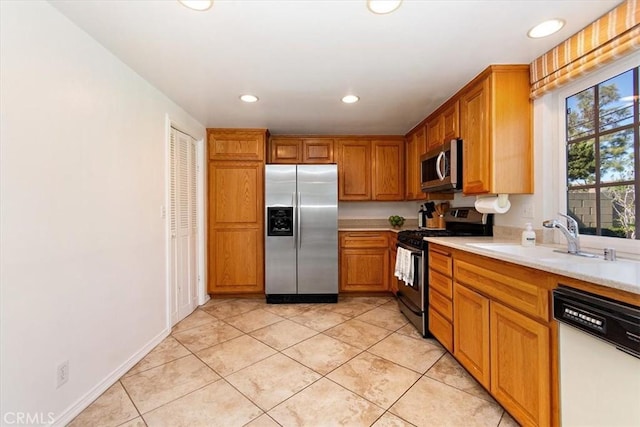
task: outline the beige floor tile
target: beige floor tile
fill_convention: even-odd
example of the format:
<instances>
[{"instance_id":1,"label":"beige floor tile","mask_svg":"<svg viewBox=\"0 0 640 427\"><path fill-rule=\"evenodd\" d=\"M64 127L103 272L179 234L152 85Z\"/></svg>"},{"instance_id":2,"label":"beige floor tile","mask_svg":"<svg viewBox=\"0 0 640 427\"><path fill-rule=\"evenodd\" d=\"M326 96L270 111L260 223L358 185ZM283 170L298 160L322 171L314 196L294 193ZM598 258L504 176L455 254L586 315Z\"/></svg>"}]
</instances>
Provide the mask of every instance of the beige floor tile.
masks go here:
<instances>
[{"instance_id":1,"label":"beige floor tile","mask_svg":"<svg viewBox=\"0 0 640 427\"><path fill-rule=\"evenodd\" d=\"M392 297L368 297L351 296L345 297L340 299L340 302L358 302L371 304L377 306L384 304L392 300Z\"/></svg>"},{"instance_id":2,"label":"beige floor tile","mask_svg":"<svg viewBox=\"0 0 640 427\"><path fill-rule=\"evenodd\" d=\"M356 319L352 319L325 331L325 334L359 348L364 350L370 347L384 338L393 332L374 325L369 324Z\"/></svg>"},{"instance_id":3,"label":"beige floor tile","mask_svg":"<svg viewBox=\"0 0 640 427\"><path fill-rule=\"evenodd\" d=\"M377 307L377 305L370 302L366 302L354 300L349 300L347 301L338 303L326 308L332 311L349 317L353 317L358 316L371 310Z\"/></svg>"},{"instance_id":4,"label":"beige floor tile","mask_svg":"<svg viewBox=\"0 0 640 427\"><path fill-rule=\"evenodd\" d=\"M376 308L357 317L356 319L381 327L393 331L395 331L407 324L408 322L405 316L401 312L397 311L387 310L380 308Z\"/></svg>"},{"instance_id":5,"label":"beige floor tile","mask_svg":"<svg viewBox=\"0 0 640 427\"><path fill-rule=\"evenodd\" d=\"M225 427L242 426L261 415L263 411L227 383L223 380L215 382L152 411L144 415L144 419L149 427L203 427L216 426Z\"/></svg>"},{"instance_id":6,"label":"beige floor tile","mask_svg":"<svg viewBox=\"0 0 640 427\"><path fill-rule=\"evenodd\" d=\"M172 333L183 331L209 322L213 322L217 321L217 319L201 309L197 309L191 314L177 324L172 328Z\"/></svg>"},{"instance_id":7,"label":"beige floor tile","mask_svg":"<svg viewBox=\"0 0 640 427\"><path fill-rule=\"evenodd\" d=\"M280 424L279 424L266 414L265 414L246 424L246 426L244 427L280 427Z\"/></svg>"},{"instance_id":8,"label":"beige floor tile","mask_svg":"<svg viewBox=\"0 0 640 427\"><path fill-rule=\"evenodd\" d=\"M274 314L278 315L282 317L287 318L293 317L301 314L311 309L314 306L311 304L305 304L301 303L299 304L265 304L264 309Z\"/></svg>"},{"instance_id":9,"label":"beige floor tile","mask_svg":"<svg viewBox=\"0 0 640 427\"><path fill-rule=\"evenodd\" d=\"M118 426L119 427L146 427L145 423L141 417L139 417L132 420Z\"/></svg>"},{"instance_id":10,"label":"beige floor tile","mask_svg":"<svg viewBox=\"0 0 640 427\"><path fill-rule=\"evenodd\" d=\"M160 406L195 390L220 378L217 374L195 356L191 355L123 379L122 384L138 409L143 414Z\"/></svg>"},{"instance_id":11,"label":"beige floor tile","mask_svg":"<svg viewBox=\"0 0 640 427\"><path fill-rule=\"evenodd\" d=\"M389 412L384 413L371 427L415 427L414 425L394 415Z\"/></svg>"},{"instance_id":12,"label":"beige floor tile","mask_svg":"<svg viewBox=\"0 0 640 427\"><path fill-rule=\"evenodd\" d=\"M349 319L349 317L339 314L325 308L313 308L300 315L292 317L290 320L320 332L324 331L332 327L344 322Z\"/></svg>"},{"instance_id":13,"label":"beige floor tile","mask_svg":"<svg viewBox=\"0 0 640 427\"><path fill-rule=\"evenodd\" d=\"M395 298L379 306L379 308L385 309L393 311L399 312L399 309L398 302Z\"/></svg>"},{"instance_id":14,"label":"beige floor tile","mask_svg":"<svg viewBox=\"0 0 640 427\"><path fill-rule=\"evenodd\" d=\"M520 427L520 424L511 417L510 414L505 411L504 412L498 426L499 427Z\"/></svg>"},{"instance_id":15,"label":"beige floor tile","mask_svg":"<svg viewBox=\"0 0 640 427\"><path fill-rule=\"evenodd\" d=\"M425 375L473 395L489 402L495 403L494 399L487 393L484 389L448 352L443 356L427 371Z\"/></svg>"},{"instance_id":16,"label":"beige floor tile","mask_svg":"<svg viewBox=\"0 0 640 427\"><path fill-rule=\"evenodd\" d=\"M255 309L255 310L242 314L224 319L225 322L246 333L248 333L275 323L284 320L284 318L263 309Z\"/></svg>"},{"instance_id":17,"label":"beige floor tile","mask_svg":"<svg viewBox=\"0 0 640 427\"><path fill-rule=\"evenodd\" d=\"M444 354L444 350L435 346L429 340L411 338L401 334L394 333L369 349L370 352L405 367L420 373L424 373Z\"/></svg>"},{"instance_id":18,"label":"beige floor tile","mask_svg":"<svg viewBox=\"0 0 640 427\"><path fill-rule=\"evenodd\" d=\"M119 381L117 382L92 403L67 426L72 427L81 427L95 425L106 426L116 426L133 419L139 416L138 412Z\"/></svg>"},{"instance_id":19,"label":"beige floor tile","mask_svg":"<svg viewBox=\"0 0 640 427\"><path fill-rule=\"evenodd\" d=\"M423 376L412 388L391 407L390 412L418 426L449 426L454 427L497 426L503 411L500 406L475 397L457 389L432 379Z\"/></svg>"},{"instance_id":20,"label":"beige floor tile","mask_svg":"<svg viewBox=\"0 0 640 427\"><path fill-rule=\"evenodd\" d=\"M243 334L236 328L219 321L215 323L209 323L192 328L182 332L179 332L173 335L177 340L191 351L196 352L206 348L234 338Z\"/></svg>"},{"instance_id":21,"label":"beige floor tile","mask_svg":"<svg viewBox=\"0 0 640 427\"><path fill-rule=\"evenodd\" d=\"M283 351L283 353L319 373L325 375L357 355L362 351L355 347L343 342L327 336L323 334L319 334Z\"/></svg>"},{"instance_id":22,"label":"beige floor tile","mask_svg":"<svg viewBox=\"0 0 640 427\"><path fill-rule=\"evenodd\" d=\"M258 308L262 308L265 304L264 300L260 299L240 299L223 300L223 302L213 304L204 306L202 309L203 310L219 319L224 320L230 317L235 316L254 310Z\"/></svg>"},{"instance_id":23,"label":"beige floor tile","mask_svg":"<svg viewBox=\"0 0 640 427\"><path fill-rule=\"evenodd\" d=\"M312 329L291 321L289 320L282 321L252 332L251 335L255 338L278 350L283 350L304 340L318 334L318 332Z\"/></svg>"},{"instance_id":24,"label":"beige floor tile","mask_svg":"<svg viewBox=\"0 0 640 427\"><path fill-rule=\"evenodd\" d=\"M369 426L383 413L382 409L359 396L328 380L323 378L270 411L269 415L283 426L291 427L308 426Z\"/></svg>"},{"instance_id":25,"label":"beige floor tile","mask_svg":"<svg viewBox=\"0 0 640 427\"><path fill-rule=\"evenodd\" d=\"M421 377L419 373L412 371L369 353L364 352L327 375L328 378L383 408L387 409Z\"/></svg>"},{"instance_id":26,"label":"beige floor tile","mask_svg":"<svg viewBox=\"0 0 640 427\"><path fill-rule=\"evenodd\" d=\"M199 307L202 308L209 307L222 303L226 303L237 299L235 298L211 298L203 305Z\"/></svg>"},{"instance_id":27,"label":"beige floor tile","mask_svg":"<svg viewBox=\"0 0 640 427\"><path fill-rule=\"evenodd\" d=\"M163 364L189 355L192 353L171 336L165 338L165 339L124 375L126 377L149 369Z\"/></svg>"},{"instance_id":28,"label":"beige floor tile","mask_svg":"<svg viewBox=\"0 0 640 427\"><path fill-rule=\"evenodd\" d=\"M219 374L225 377L229 375L268 357L276 353L273 349L257 340L247 335L243 335L238 337L198 352L196 355Z\"/></svg>"},{"instance_id":29,"label":"beige floor tile","mask_svg":"<svg viewBox=\"0 0 640 427\"><path fill-rule=\"evenodd\" d=\"M319 374L280 353L275 355L228 376L227 381L264 410L270 409L320 378Z\"/></svg>"},{"instance_id":30,"label":"beige floor tile","mask_svg":"<svg viewBox=\"0 0 640 427\"><path fill-rule=\"evenodd\" d=\"M423 339L423 337L413 325L409 323L396 331L396 333L397 333L419 339Z\"/></svg>"}]
</instances>

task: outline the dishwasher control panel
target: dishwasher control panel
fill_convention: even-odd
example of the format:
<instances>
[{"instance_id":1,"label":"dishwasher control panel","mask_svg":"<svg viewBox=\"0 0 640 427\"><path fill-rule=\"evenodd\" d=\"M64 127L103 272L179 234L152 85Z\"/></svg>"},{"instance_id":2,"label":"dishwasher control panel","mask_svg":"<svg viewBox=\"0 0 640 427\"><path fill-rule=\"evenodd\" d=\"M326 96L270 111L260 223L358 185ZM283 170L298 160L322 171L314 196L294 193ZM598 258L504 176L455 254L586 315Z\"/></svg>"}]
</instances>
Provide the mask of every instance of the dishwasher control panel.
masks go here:
<instances>
[{"instance_id":1,"label":"dishwasher control panel","mask_svg":"<svg viewBox=\"0 0 640 427\"><path fill-rule=\"evenodd\" d=\"M556 320L574 327L612 344L619 349L636 357L640 358L640 307L635 306L617 301L565 286L560 286L553 291L553 313Z\"/></svg>"}]
</instances>

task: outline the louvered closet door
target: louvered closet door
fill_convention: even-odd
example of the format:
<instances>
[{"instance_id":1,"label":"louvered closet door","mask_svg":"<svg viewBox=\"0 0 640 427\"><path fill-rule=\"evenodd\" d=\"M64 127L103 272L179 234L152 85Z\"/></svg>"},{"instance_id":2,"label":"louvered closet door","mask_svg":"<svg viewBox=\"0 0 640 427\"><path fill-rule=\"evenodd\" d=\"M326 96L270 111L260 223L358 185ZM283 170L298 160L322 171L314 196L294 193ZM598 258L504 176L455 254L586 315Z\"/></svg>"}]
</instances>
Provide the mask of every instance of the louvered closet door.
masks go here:
<instances>
[{"instance_id":1,"label":"louvered closet door","mask_svg":"<svg viewBox=\"0 0 640 427\"><path fill-rule=\"evenodd\" d=\"M171 246L172 318L174 325L189 314L196 308L197 294L197 181L196 144L191 137L172 128L171 139L171 193L170 198Z\"/></svg>"}]
</instances>

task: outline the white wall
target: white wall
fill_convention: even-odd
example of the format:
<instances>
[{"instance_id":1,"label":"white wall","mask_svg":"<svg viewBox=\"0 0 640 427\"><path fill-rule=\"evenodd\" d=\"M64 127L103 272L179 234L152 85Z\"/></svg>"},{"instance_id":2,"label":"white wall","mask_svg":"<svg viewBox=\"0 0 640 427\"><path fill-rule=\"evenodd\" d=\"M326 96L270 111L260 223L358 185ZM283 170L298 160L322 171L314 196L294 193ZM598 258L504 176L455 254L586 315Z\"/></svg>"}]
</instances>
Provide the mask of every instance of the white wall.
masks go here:
<instances>
[{"instance_id":1,"label":"white wall","mask_svg":"<svg viewBox=\"0 0 640 427\"><path fill-rule=\"evenodd\" d=\"M1 122L0 145L1 321L1 409L3 417L12 412L51 413L60 422L67 420L99 393L151 345L168 333L165 248L165 220L160 217L160 208L165 202L165 127L167 114L197 138L204 138L205 130L200 124L44 1L15 2L1 1L0 6L0 104ZM56 367L67 359L70 365L69 383L56 390Z\"/></svg>"},{"instance_id":2,"label":"white wall","mask_svg":"<svg viewBox=\"0 0 640 427\"><path fill-rule=\"evenodd\" d=\"M397 215L405 217L407 219L414 219L417 221L420 202L339 202L339 219L385 219L392 215Z\"/></svg>"}]
</instances>

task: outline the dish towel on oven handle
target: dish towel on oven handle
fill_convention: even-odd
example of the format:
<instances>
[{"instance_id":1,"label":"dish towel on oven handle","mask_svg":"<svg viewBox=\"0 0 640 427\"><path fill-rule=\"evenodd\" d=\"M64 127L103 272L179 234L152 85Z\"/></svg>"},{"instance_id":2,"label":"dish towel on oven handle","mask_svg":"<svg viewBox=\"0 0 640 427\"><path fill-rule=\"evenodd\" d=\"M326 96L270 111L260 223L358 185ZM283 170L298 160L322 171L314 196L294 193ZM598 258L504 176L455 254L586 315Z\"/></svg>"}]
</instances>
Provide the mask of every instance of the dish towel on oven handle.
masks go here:
<instances>
[{"instance_id":1,"label":"dish towel on oven handle","mask_svg":"<svg viewBox=\"0 0 640 427\"><path fill-rule=\"evenodd\" d=\"M413 286L414 278L413 257L411 251L405 249L401 247L398 247L397 250L396 260L394 274L397 278L405 282L409 286Z\"/></svg>"}]
</instances>

